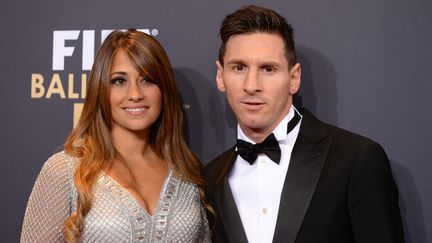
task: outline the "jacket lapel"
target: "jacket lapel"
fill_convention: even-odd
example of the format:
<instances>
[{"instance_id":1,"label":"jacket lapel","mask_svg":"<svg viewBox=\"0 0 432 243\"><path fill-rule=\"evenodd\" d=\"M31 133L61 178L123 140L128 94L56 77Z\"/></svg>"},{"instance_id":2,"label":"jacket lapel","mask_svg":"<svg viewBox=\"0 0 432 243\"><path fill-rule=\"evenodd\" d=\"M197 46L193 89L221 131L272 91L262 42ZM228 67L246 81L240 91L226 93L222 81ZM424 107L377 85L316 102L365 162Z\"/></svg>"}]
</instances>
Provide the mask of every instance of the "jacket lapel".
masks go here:
<instances>
[{"instance_id":1,"label":"jacket lapel","mask_svg":"<svg viewBox=\"0 0 432 243\"><path fill-rule=\"evenodd\" d=\"M303 116L299 134L293 149L289 167L282 191L281 199L275 232L273 242L294 243L299 231L308 208L317 184L332 141L327 137L322 123L307 111L305 110Z\"/></svg>"},{"instance_id":2,"label":"jacket lapel","mask_svg":"<svg viewBox=\"0 0 432 243\"><path fill-rule=\"evenodd\" d=\"M218 204L218 210L219 214L217 216L220 220L225 230L230 242L236 243L247 242L247 238L242 225L241 221L230 186L228 180L228 176L235 161L237 156L237 153L234 148L227 153L227 157L221 158L224 162L225 167L221 171L220 179L214 191L214 199L217 206Z\"/></svg>"}]
</instances>

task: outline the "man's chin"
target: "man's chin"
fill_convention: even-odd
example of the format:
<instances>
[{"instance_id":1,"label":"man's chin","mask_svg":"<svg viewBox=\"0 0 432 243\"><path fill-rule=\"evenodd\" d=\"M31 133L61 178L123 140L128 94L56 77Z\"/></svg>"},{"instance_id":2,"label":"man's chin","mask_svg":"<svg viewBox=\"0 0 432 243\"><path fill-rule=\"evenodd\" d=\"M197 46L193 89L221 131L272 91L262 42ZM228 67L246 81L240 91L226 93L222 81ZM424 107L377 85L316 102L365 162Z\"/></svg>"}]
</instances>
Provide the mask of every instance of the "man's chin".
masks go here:
<instances>
[{"instance_id":1,"label":"man's chin","mask_svg":"<svg viewBox=\"0 0 432 243\"><path fill-rule=\"evenodd\" d=\"M251 120L244 122L240 122L240 127L241 125L242 129L247 128L245 129L251 130L257 132L264 129L265 127L265 126L262 121L256 120Z\"/></svg>"}]
</instances>

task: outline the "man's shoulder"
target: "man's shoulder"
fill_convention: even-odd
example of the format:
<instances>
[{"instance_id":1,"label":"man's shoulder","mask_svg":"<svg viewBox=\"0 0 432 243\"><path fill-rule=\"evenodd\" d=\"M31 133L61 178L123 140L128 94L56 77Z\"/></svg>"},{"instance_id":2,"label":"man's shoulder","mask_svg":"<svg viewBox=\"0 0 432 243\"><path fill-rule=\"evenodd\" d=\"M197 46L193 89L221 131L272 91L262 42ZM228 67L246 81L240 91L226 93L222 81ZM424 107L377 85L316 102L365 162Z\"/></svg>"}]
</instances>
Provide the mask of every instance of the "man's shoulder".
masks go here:
<instances>
[{"instance_id":1,"label":"man's shoulder","mask_svg":"<svg viewBox=\"0 0 432 243\"><path fill-rule=\"evenodd\" d=\"M371 143L378 144L371 139L359 134L345 129L337 126L326 123L320 120L313 115L307 110L304 114L305 121L307 123L302 132L306 134L310 133L309 129L313 128L315 133L319 131L325 136L330 138L334 140L334 141L338 141L342 142L348 146L356 144L360 144Z\"/></svg>"},{"instance_id":2,"label":"man's shoulder","mask_svg":"<svg viewBox=\"0 0 432 243\"><path fill-rule=\"evenodd\" d=\"M339 169L342 166L346 168L357 168L354 170L358 172L371 173L374 171L378 173L385 171L388 175L390 171L389 161L388 157L383 147L378 143L371 139L353 132L319 121L317 118L312 118L316 120L314 125L309 125L304 127L304 136L307 136L315 138L309 129L315 132L320 130L323 134L320 139L315 139L313 143L327 145L329 149L329 155L327 163L338 164ZM314 124L311 121L310 124Z\"/></svg>"},{"instance_id":3,"label":"man's shoulder","mask_svg":"<svg viewBox=\"0 0 432 243\"><path fill-rule=\"evenodd\" d=\"M235 146L233 146L220 154L217 156L207 164L204 168L203 172L204 178L208 181L214 181L218 180L217 178L225 171L230 161L231 157L235 152Z\"/></svg>"},{"instance_id":4,"label":"man's shoulder","mask_svg":"<svg viewBox=\"0 0 432 243\"><path fill-rule=\"evenodd\" d=\"M218 155L213 159L205 166L205 170L209 168L212 168L217 167L218 164L223 163L224 163L229 156L234 152L235 148L235 146L232 147L223 152Z\"/></svg>"},{"instance_id":5,"label":"man's shoulder","mask_svg":"<svg viewBox=\"0 0 432 243\"><path fill-rule=\"evenodd\" d=\"M327 124L325 124L326 129L328 132L328 134L336 139L341 139L348 142L359 143L376 143L376 142L369 138L354 132L333 125Z\"/></svg>"}]
</instances>

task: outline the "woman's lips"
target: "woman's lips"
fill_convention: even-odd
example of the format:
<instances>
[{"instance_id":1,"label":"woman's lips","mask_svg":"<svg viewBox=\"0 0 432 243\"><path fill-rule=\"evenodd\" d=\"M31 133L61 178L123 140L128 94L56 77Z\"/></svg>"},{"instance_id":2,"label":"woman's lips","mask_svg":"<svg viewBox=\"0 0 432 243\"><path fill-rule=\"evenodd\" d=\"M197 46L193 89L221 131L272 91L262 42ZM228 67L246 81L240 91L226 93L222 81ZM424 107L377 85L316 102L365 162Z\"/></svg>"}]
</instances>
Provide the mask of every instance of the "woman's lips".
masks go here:
<instances>
[{"instance_id":1,"label":"woman's lips","mask_svg":"<svg viewBox=\"0 0 432 243\"><path fill-rule=\"evenodd\" d=\"M128 114L135 115L140 115L144 113L149 107L147 106L135 106L131 107L125 107L122 109L128 113Z\"/></svg>"}]
</instances>

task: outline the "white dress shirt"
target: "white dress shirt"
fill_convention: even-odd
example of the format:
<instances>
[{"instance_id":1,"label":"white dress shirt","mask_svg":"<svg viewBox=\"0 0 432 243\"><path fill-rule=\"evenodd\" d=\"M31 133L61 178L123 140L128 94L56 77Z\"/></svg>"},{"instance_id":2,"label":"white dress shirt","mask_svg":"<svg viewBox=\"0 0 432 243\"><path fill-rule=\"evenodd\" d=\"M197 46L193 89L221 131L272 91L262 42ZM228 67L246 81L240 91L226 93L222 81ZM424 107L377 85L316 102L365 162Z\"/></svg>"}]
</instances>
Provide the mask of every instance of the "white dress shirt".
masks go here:
<instances>
[{"instance_id":1,"label":"white dress shirt","mask_svg":"<svg viewBox=\"0 0 432 243\"><path fill-rule=\"evenodd\" d=\"M228 177L228 179L239 214L249 243L263 243L272 242L278 214L281 194L290 161L292 150L299 132L301 120L287 136L287 124L294 116L294 112L299 112L292 106L289 112L286 116L273 131L274 134L279 143L281 151L281 159L279 164L275 163L264 154L259 154L255 162L252 166L240 156L238 156ZM238 133L238 138L254 144L254 142L246 136L238 125L237 129Z\"/></svg>"}]
</instances>

